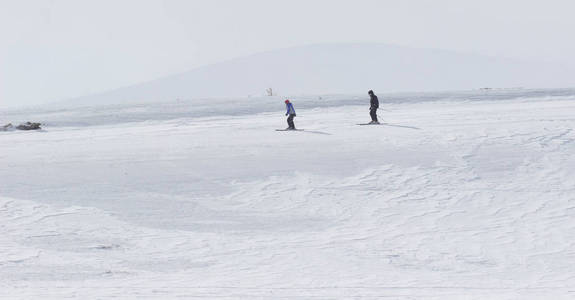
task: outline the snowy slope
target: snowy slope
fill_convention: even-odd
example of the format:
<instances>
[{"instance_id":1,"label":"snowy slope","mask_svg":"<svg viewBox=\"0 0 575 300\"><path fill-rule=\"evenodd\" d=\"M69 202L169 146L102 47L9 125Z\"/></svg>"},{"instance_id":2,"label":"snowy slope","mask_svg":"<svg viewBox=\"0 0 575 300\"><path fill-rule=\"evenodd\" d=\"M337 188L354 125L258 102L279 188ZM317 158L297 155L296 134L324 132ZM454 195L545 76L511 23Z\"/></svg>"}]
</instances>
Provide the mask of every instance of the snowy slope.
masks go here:
<instances>
[{"instance_id":1,"label":"snowy slope","mask_svg":"<svg viewBox=\"0 0 575 300\"><path fill-rule=\"evenodd\" d=\"M294 101L298 114L296 124L304 132L277 132L273 129L286 127L280 101L277 112L168 117L125 123L101 121L99 125L49 126L42 132L0 132L0 296L18 299L109 298L290 299L572 299L575 295L575 278L571 267L575 264L575 167L574 96L537 97L474 101L437 101L383 103L380 113L387 126L356 126L368 119L367 105L347 105L343 99L333 99L333 105L302 108ZM90 115L90 107L67 111L67 118ZM146 111L137 106L118 110L119 117Z\"/></svg>"},{"instance_id":2,"label":"snowy slope","mask_svg":"<svg viewBox=\"0 0 575 300\"><path fill-rule=\"evenodd\" d=\"M391 91L430 91L475 89L487 87L504 88L516 87L533 88L575 87L575 70L562 65L535 63L438 50L409 48L382 44L320 44L308 46L269 51L191 70L187 72L93 96L74 99L67 103L98 104L139 103L149 101L168 101L204 97L230 97L260 96L264 94L266 89L271 87L280 95L288 95L365 92L369 89Z\"/></svg>"},{"instance_id":3,"label":"snowy slope","mask_svg":"<svg viewBox=\"0 0 575 300\"><path fill-rule=\"evenodd\" d=\"M277 96L269 97L233 97L180 99L162 102L128 103L121 103L107 104L103 102L72 105L68 103L58 103L26 109L0 110L0 124L34 121L41 122L51 127L74 126L109 125L133 122L171 120L181 118L192 118L222 116L234 116L251 115L259 113L276 112L283 109L285 97ZM435 92L431 93L421 92L386 93L376 92L385 103L404 103L446 101L491 101L515 99L549 98L558 99L570 99L575 97L575 88L564 88L562 89L499 89ZM298 101L298 109L328 108L338 106L365 104L367 90L361 93L349 94L336 94L316 96L299 96L289 97Z\"/></svg>"}]
</instances>

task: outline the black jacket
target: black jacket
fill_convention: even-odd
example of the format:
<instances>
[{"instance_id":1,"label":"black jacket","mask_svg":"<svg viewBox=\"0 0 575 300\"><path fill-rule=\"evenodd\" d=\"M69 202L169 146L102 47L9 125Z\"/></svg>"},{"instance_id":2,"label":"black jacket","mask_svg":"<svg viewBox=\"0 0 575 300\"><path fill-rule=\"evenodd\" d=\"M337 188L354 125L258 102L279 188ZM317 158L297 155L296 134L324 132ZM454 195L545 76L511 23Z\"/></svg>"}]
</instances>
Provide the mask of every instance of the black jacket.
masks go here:
<instances>
[{"instance_id":1,"label":"black jacket","mask_svg":"<svg viewBox=\"0 0 575 300\"><path fill-rule=\"evenodd\" d=\"M375 109L379 108L379 103L378 98L375 94L371 94L373 95L370 95L370 109Z\"/></svg>"}]
</instances>

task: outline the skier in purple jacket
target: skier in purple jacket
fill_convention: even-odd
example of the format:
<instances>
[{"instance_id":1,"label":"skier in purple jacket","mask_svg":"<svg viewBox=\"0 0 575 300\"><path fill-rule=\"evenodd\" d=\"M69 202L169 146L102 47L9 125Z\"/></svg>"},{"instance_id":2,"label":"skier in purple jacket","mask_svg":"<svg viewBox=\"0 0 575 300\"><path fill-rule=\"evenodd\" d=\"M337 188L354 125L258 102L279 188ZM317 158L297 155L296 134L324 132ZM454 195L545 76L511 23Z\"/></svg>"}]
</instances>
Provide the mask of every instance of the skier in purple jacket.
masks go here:
<instances>
[{"instance_id":1,"label":"skier in purple jacket","mask_svg":"<svg viewBox=\"0 0 575 300\"><path fill-rule=\"evenodd\" d=\"M293 120L296 115L296 113L292 103L288 100L286 98L285 102L286 106L286 116L290 116L287 119L288 126L287 130L296 130Z\"/></svg>"}]
</instances>

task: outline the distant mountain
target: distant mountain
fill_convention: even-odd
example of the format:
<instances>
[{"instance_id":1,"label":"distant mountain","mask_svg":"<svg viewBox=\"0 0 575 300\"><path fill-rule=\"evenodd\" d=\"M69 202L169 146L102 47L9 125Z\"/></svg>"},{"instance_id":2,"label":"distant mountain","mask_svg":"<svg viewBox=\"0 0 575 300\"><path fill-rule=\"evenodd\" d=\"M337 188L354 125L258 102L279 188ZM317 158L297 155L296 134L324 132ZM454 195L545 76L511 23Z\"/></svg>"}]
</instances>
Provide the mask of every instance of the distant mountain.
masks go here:
<instances>
[{"instance_id":1,"label":"distant mountain","mask_svg":"<svg viewBox=\"0 0 575 300\"><path fill-rule=\"evenodd\" d=\"M268 87L282 95L353 93L363 93L370 89L383 92L416 91L460 90L490 87L523 87L527 88L552 87L575 87L575 70L563 66L504 59L439 50L419 49L378 44L320 44L272 51L260 53L198 68L187 72L87 97L72 99L77 104L115 103L159 101L167 101L200 97L257 96L264 95Z\"/></svg>"}]
</instances>

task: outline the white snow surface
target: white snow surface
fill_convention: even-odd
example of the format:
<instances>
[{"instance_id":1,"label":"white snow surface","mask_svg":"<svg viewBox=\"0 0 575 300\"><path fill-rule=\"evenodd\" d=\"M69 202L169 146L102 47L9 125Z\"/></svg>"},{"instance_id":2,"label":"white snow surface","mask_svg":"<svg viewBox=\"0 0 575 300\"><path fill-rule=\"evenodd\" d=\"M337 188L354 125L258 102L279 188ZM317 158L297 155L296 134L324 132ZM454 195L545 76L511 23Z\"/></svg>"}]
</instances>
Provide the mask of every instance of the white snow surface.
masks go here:
<instances>
[{"instance_id":1,"label":"white snow surface","mask_svg":"<svg viewBox=\"0 0 575 300\"><path fill-rule=\"evenodd\" d=\"M225 112L205 112L198 116L178 104L177 113L160 104L104 108L84 107L67 110L5 112L4 116L44 116L45 129L37 132L0 131L0 299L147 299L574 299L575 295L575 94L558 96L541 92L523 97L486 97L474 102L468 97L434 98L430 101L388 102L382 96L380 114L385 126L356 126L368 120L368 98L326 97L320 106L307 97L292 99L298 114L295 125L305 131L279 133L273 129L286 127L281 99L274 99L269 111L248 112L250 98L233 100ZM97 114L115 111L114 118ZM167 108L155 118L151 112Z\"/></svg>"}]
</instances>

